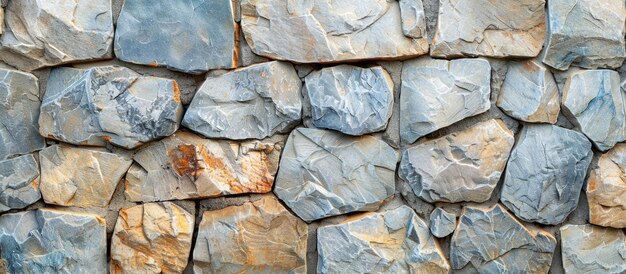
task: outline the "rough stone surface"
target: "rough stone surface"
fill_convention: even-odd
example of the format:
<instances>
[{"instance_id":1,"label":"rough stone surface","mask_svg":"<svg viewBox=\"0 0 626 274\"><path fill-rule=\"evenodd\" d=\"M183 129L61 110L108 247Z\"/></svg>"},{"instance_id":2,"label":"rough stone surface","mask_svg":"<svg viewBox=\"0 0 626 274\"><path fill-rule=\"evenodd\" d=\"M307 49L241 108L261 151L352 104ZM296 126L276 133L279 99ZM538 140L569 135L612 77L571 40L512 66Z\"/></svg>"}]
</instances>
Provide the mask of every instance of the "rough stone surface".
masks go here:
<instances>
[{"instance_id":1,"label":"rough stone surface","mask_svg":"<svg viewBox=\"0 0 626 274\"><path fill-rule=\"evenodd\" d=\"M518 217L527 221L555 225L561 223L577 206L582 186L592 157L591 144L586 137L578 132L547 124L529 124L524 126L508 161L504 182L501 193L501 201Z\"/></svg>"},{"instance_id":2,"label":"rough stone surface","mask_svg":"<svg viewBox=\"0 0 626 274\"><path fill-rule=\"evenodd\" d=\"M247 41L251 48L256 54L274 59L294 61L300 63L321 63L369 59L387 59L408 58L428 53L428 43L424 32L420 38L412 38L404 35L402 26L400 6L397 1L375 0L354 1L346 0L318 0L303 2L260 0L242 0L241 6L242 18L241 25ZM416 28L425 29L425 25L417 21Z\"/></svg>"},{"instance_id":3,"label":"rough stone surface","mask_svg":"<svg viewBox=\"0 0 626 274\"><path fill-rule=\"evenodd\" d=\"M402 29L404 35L409 37L418 39L427 37L426 18L423 5L422 0L399 0L400 10L401 13Z\"/></svg>"},{"instance_id":4,"label":"rough stone surface","mask_svg":"<svg viewBox=\"0 0 626 274\"><path fill-rule=\"evenodd\" d=\"M565 225L560 228L562 242L561 246L564 270L568 273L622 273L626 272L626 236L622 230L601 227L590 225Z\"/></svg>"},{"instance_id":5,"label":"rough stone surface","mask_svg":"<svg viewBox=\"0 0 626 274\"><path fill-rule=\"evenodd\" d=\"M456 226L456 215L448 212L441 208L437 208L430 214L430 230L434 236L439 238L443 238L451 234L455 230Z\"/></svg>"},{"instance_id":6,"label":"rough stone surface","mask_svg":"<svg viewBox=\"0 0 626 274\"><path fill-rule=\"evenodd\" d=\"M12 159L0 161L0 213L12 209L21 209L34 203L41 198L41 194L39 190L40 174L38 165L35 159L32 155L24 155Z\"/></svg>"},{"instance_id":7,"label":"rough stone surface","mask_svg":"<svg viewBox=\"0 0 626 274\"><path fill-rule=\"evenodd\" d=\"M589 208L589 222L596 225L620 228L626 228L626 143L620 143L606 153L600 156L597 166L592 169L588 178L586 191Z\"/></svg>"},{"instance_id":8,"label":"rough stone surface","mask_svg":"<svg viewBox=\"0 0 626 274\"><path fill-rule=\"evenodd\" d=\"M458 226L452 237L450 251L450 261L455 273L548 273L556 245L556 240L553 235L545 231L526 227L518 221L500 205L498 204L490 208L465 207L459 221Z\"/></svg>"},{"instance_id":9,"label":"rough stone surface","mask_svg":"<svg viewBox=\"0 0 626 274\"><path fill-rule=\"evenodd\" d=\"M290 213L273 197L265 197L255 202L247 202L240 206L232 206L219 210L205 211L198 229L198 235L193 253L194 273L306 273L306 255L308 231L305 223Z\"/></svg>"},{"instance_id":10,"label":"rough stone surface","mask_svg":"<svg viewBox=\"0 0 626 274\"><path fill-rule=\"evenodd\" d=\"M499 180L514 143L513 132L500 120L492 119L475 125L465 130L447 135L438 139L428 141L407 149L403 153L399 169L399 176L410 184L416 195L428 202L450 202L454 203L464 201L483 202L489 199Z\"/></svg>"},{"instance_id":11,"label":"rough stone surface","mask_svg":"<svg viewBox=\"0 0 626 274\"><path fill-rule=\"evenodd\" d=\"M424 57L418 59L405 62L402 73L402 83L400 101L400 135L403 143L413 143L420 137L444 127L448 126L465 118L479 114L486 111L490 108L490 64L484 59L459 59L450 61L433 59L429 57Z\"/></svg>"},{"instance_id":12,"label":"rough stone surface","mask_svg":"<svg viewBox=\"0 0 626 274\"><path fill-rule=\"evenodd\" d=\"M39 120L39 131L42 136L74 144L103 146L108 143L127 148L134 148L146 142L170 135L177 130L183 113L177 81L155 77L144 77L127 68L114 66L106 66L88 69L56 68L51 71L42 105Z\"/></svg>"},{"instance_id":13,"label":"rough stone surface","mask_svg":"<svg viewBox=\"0 0 626 274\"><path fill-rule=\"evenodd\" d=\"M393 111L394 96L393 91L394 84L389 74L381 67L363 68L347 65L341 65L312 72L305 78L305 88L311 107L312 124L316 127L336 130L349 135L361 135L384 130Z\"/></svg>"},{"instance_id":14,"label":"rough stone surface","mask_svg":"<svg viewBox=\"0 0 626 274\"><path fill-rule=\"evenodd\" d=\"M233 71L217 77L207 79L197 92L183 119L183 125L190 129L210 138L245 139L253 138L260 139L279 133L288 131L300 122L302 106L301 89L302 84L293 66L288 63L275 61L254 65Z\"/></svg>"}]
</instances>

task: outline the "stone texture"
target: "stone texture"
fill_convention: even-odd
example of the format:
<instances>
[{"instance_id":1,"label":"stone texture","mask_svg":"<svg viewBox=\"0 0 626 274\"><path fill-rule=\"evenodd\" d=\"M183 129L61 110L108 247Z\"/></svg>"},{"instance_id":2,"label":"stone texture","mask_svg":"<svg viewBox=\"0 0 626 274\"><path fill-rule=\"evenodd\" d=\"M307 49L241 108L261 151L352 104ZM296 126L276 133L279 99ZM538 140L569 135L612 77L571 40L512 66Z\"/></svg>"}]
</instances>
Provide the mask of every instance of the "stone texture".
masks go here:
<instances>
[{"instance_id":1,"label":"stone texture","mask_svg":"<svg viewBox=\"0 0 626 274\"><path fill-rule=\"evenodd\" d=\"M250 193L265 193L271 191L284 141L284 136L277 135L271 138L259 141L254 140L241 142L222 140L205 139L191 133L180 131L173 135L158 142L147 145L136 152L134 156L135 163L130 169L126 177L126 197L132 201L157 201L220 196L224 195Z\"/></svg>"},{"instance_id":2,"label":"stone texture","mask_svg":"<svg viewBox=\"0 0 626 274\"><path fill-rule=\"evenodd\" d=\"M490 64L484 59L460 59L448 61L432 59L427 57L405 62L402 73L402 83L400 101L400 135L403 143L414 143L418 138L459 121L465 118L479 114L486 111L490 108Z\"/></svg>"},{"instance_id":3,"label":"stone texture","mask_svg":"<svg viewBox=\"0 0 626 274\"><path fill-rule=\"evenodd\" d=\"M389 74L381 67L362 68L348 65L339 65L341 66L330 67L310 73L305 80L305 88L311 107L312 124L316 127L336 130L349 135L360 135L380 131L385 129L388 121L392 114L394 98L393 91L394 84Z\"/></svg>"},{"instance_id":4,"label":"stone texture","mask_svg":"<svg viewBox=\"0 0 626 274\"><path fill-rule=\"evenodd\" d=\"M41 151L39 155L41 166L41 193L46 203L65 206L88 207L107 207L118 184L130 166L132 161L122 156L107 152L66 146L53 145Z\"/></svg>"},{"instance_id":5,"label":"stone texture","mask_svg":"<svg viewBox=\"0 0 626 274\"><path fill-rule=\"evenodd\" d=\"M455 273L548 273L556 245L556 240L553 235L545 231L525 226L517 220L500 205L496 205L490 208L465 207L459 221L458 226L452 237L450 251L450 261Z\"/></svg>"},{"instance_id":6,"label":"stone texture","mask_svg":"<svg viewBox=\"0 0 626 274\"><path fill-rule=\"evenodd\" d=\"M508 162L503 186L501 192L501 201L517 216L525 221L554 225L561 223L577 206L582 186L592 157L591 144L584 135L574 131L555 126L544 124L528 124L523 127Z\"/></svg>"},{"instance_id":7,"label":"stone texture","mask_svg":"<svg viewBox=\"0 0 626 274\"><path fill-rule=\"evenodd\" d=\"M601 155L597 164L590 173L587 183L586 191L589 208L589 222L596 225L620 228L626 228L626 143L620 143L606 153Z\"/></svg>"},{"instance_id":8,"label":"stone texture","mask_svg":"<svg viewBox=\"0 0 626 274\"><path fill-rule=\"evenodd\" d=\"M502 0L498 1L484 0L465 1L461 0L441 0L439 4L439 12L436 32L432 42L431 56L444 57L477 56L506 57L533 57L538 55L544 43L545 25L545 0Z\"/></svg>"},{"instance_id":9,"label":"stone texture","mask_svg":"<svg viewBox=\"0 0 626 274\"><path fill-rule=\"evenodd\" d=\"M395 192L395 182L394 177L397 160L397 154L390 146L377 138L371 136L353 137L331 131L303 128L297 128L292 132L287 141L280 163L280 168L277 176L274 193L294 211L299 217L308 222L326 217L338 215L356 211L370 211L377 210L383 201Z\"/></svg>"},{"instance_id":10,"label":"stone texture","mask_svg":"<svg viewBox=\"0 0 626 274\"><path fill-rule=\"evenodd\" d=\"M219 210L205 211L198 229L198 235L193 253L194 273L306 273L306 255L308 231L305 223L287 211L274 197L268 196L254 202L247 202L240 206L232 206Z\"/></svg>"},{"instance_id":11,"label":"stone texture","mask_svg":"<svg viewBox=\"0 0 626 274\"><path fill-rule=\"evenodd\" d=\"M404 35L413 38L417 39L427 37L426 17L423 5L422 0L399 0L400 10L401 13L402 29Z\"/></svg>"},{"instance_id":12,"label":"stone texture","mask_svg":"<svg viewBox=\"0 0 626 274\"><path fill-rule=\"evenodd\" d=\"M183 114L183 109L180 99L180 93L176 81L162 78L142 76L127 68L114 66L105 66L87 69L55 68L50 73L39 119L39 131L42 136L74 144L103 146L108 143L127 148L134 148L146 142L170 135L176 131Z\"/></svg>"},{"instance_id":13,"label":"stone texture","mask_svg":"<svg viewBox=\"0 0 626 274\"><path fill-rule=\"evenodd\" d=\"M318 0L303 2L260 0L242 0L241 6L242 18L241 25L247 41L251 48L256 54L274 59L293 61L299 63L322 63L371 59L404 59L428 53L428 43L424 32L421 37L413 38L403 35L400 6L397 1L377 0L352 1L348 0ZM425 29L425 25L417 21L416 28Z\"/></svg>"},{"instance_id":14,"label":"stone texture","mask_svg":"<svg viewBox=\"0 0 626 274\"><path fill-rule=\"evenodd\" d=\"M197 92L183 119L183 125L190 129L210 138L243 139L255 138L260 139L279 133L286 132L292 128L300 122L302 105L301 90L302 84L293 66L288 63L275 61L254 65L233 71L217 77L207 79Z\"/></svg>"},{"instance_id":15,"label":"stone texture","mask_svg":"<svg viewBox=\"0 0 626 274\"><path fill-rule=\"evenodd\" d=\"M40 176L39 167L35 159L32 155L25 155L11 159L0 161L0 213L12 209L19 209L24 208L36 202L41 198L41 194L39 190Z\"/></svg>"},{"instance_id":16,"label":"stone texture","mask_svg":"<svg viewBox=\"0 0 626 274\"><path fill-rule=\"evenodd\" d=\"M192 238L194 227L194 216L181 207L169 202L162 203L149 203L121 209L117 221L111 242L111 273L182 273L187 264L192 243Z\"/></svg>"},{"instance_id":17,"label":"stone texture","mask_svg":"<svg viewBox=\"0 0 626 274\"><path fill-rule=\"evenodd\" d=\"M417 196L428 202L449 202L453 203L465 201L482 202L489 200L499 180L514 143L513 132L500 120L492 119L475 125L465 130L450 134L438 139L427 141L416 146L406 149L403 153L399 169L399 175L403 180L407 181Z\"/></svg>"},{"instance_id":18,"label":"stone texture","mask_svg":"<svg viewBox=\"0 0 626 274\"><path fill-rule=\"evenodd\" d=\"M431 235L427 225L413 210L406 206L402 206L398 208L377 213L366 213L347 220L339 224L318 227L318 258L317 273L422 273L426 274L439 273L449 273L450 267L435 238Z\"/></svg>"},{"instance_id":19,"label":"stone texture","mask_svg":"<svg viewBox=\"0 0 626 274\"><path fill-rule=\"evenodd\" d=\"M552 74L548 68L539 62L532 60L524 61L512 61L507 64L508 69L503 83L497 99L497 106L508 115L516 119L528 122L539 123L548 123L555 124L559 115L560 109L560 97L556 82Z\"/></svg>"},{"instance_id":20,"label":"stone texture","mask_svg":"<svg viewBox=\"0 0 626 274\"><path fill-rule=\"evenodd\" d=\"M622 273L626 272L626 236L622 230L598 227L591 225L565 225L560 228L562 242L561 246L563 262L563 267L567 273Z\"/></svg>"},{"instance_id":21,"label":"stone texture","mask_svg":"<svg viewBox=\"0 0 626 274\"><path fill-rule=\"evenodd\" d=\"M22 70L28 71L43 67L79 61L85 61L112 57L113 28L111 0L53 0L49 1L31 0L23 0L21 1L9 1L5 8L4 25L5 29L0 39L0 59L9 64Z\"/></svg>"},{"instance_id":22,"label":"stone texture","mask_svg":"<svg viewBox=\"0 0 626 274\"><path fill-rule=\"evenodd\" d=\"M107 250L105 220L94 215L76 213L46 209L40 209L35 211L28 211L4 215L0 216L0 256L7 265L8 273L82 273L105 274L107 267L106 258Z\"/></svg>"},{"instance_id":23,"label":"stone texture","mask_svg":"<svg viewBox=\"0 0 626 274\"><path fill-rule=\"evenodd\" d=\"M586 68L609 67L613 68L621 66L626 56L624 35L626 35L626 9L625 2L620 0L608 0L604 1L586 0L573 1L569 0L548 0L547 13L548 30L543 58L543 63L560 70L567 70L572 64Z\"/></svg>"},{"instance_id":24,"label":"stone texture","mask_svg":"<svg viewBox=\"0 0 626 274\"><path fill-rule=\"evenodd\" d=\"M443 238L451 234L455 230L456 226L456 215L448 212L441 208L437 208L430 214L430 230L434 236L439 238Z\"/></svg>"},{"instance_id":25,"label":"stone texture","mask_svg":"<svg viewBox=\"0 0 626 274\"><path fill-rule=\"evenodd\" d=\"M180 1L158 0L125 0L118 20L115 39L115 55L121 60L128 62L153 66L165 66L174 70L191 73L200 73L212 69L231 68L235 67L237 58L235 46L236 28L234 20L234 1L228 0L186 0Z\"/></svg>"}]
</instances>

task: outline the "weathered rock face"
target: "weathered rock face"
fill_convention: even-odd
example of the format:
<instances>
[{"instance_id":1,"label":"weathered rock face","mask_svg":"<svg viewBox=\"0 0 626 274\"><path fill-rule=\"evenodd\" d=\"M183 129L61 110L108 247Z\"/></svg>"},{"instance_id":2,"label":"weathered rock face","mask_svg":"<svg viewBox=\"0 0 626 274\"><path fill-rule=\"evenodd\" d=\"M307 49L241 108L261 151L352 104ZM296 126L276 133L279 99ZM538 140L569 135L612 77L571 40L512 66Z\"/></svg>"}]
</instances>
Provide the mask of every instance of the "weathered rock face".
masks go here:
<instances>
[{"instance_id":1,"label":"weathered rock face","mask_svg":"<svg viewBox=\"0 0 626 274\"><path fill-rule=\"evenodd\" d=\"M82 61L112 57L113 26L111 0L55 0L51 1L26 0L22 1L11 1L6 4L4 22L5 30L1 38L0 58L5 62L22 70L28 71L43 67L78 61Z\"/></svg>"},{"instance_id":2,"label":"weathered rock face","mask_svg":"<svg viewBox=\"0 0 626 274\"><path fill-rule=\"evenodd\" d=\"M441 208L437 208L430 214L430 230L434 236L439 238L443 238L451 234L455 230L456 226L456 215L448 212Z\"/></svg>"},{"instance_id":3,"label":"weathered rock face","mask_svg":"<svg viewBox=\"0 0 626 274\"><path fill-rule=\"evenodd\" d=\"M177 130L183 113L179 90L176 81L162 78L144 77L125 67L108 66L88 69L56 68L51 71L39 118L39 131L41 135L73 144L102 146L108 143L127 148L134 148L146 142L170 135Z\"/></svg>"},{"instance_id":4,"label":"weathered rock face","mask_svg":"<svg viewBox=\"0 0 626 274\"><path fill-rule=\"evenodd\" d=\"M171 69L191 73L201 73L210 69L231 68L236 66L235 38L237 34L235 29L233 0L188 0L180 1L158 0L129 0L124 2L117 24L115 40L115 54L121 60L133 63L155 66L165 66Z\"/></svg>"},{"instance_id":5,"label":"weathered rock face","mask_svg":"<svg viewBox=\"0 0 626 274\"><path fill-rule=\"evenodd\" d=\"M566 117L590 139L599 150L605 151L613 147L616 143L624 141L626 137L626 93L620 88L619 75L617 72L609 70L584 70L571 73L568 77L563 89L562 100L563 112Z\"/></svg>"},{"instance_id":6,"label":"weathered rock face","mask_svg":"<svg viewBox=\"0 0 626 274\"><path fill-rule=\"evenodd\" d=\"M32 204L39 200L41 196L39 189L40 175L39 168L35 158L31 155L25 155L11 159L0 161L0 213L12 209L20 209Z\"/></svg>"},{"instance_id":7,"label":"weathered rock face","mask_svg":"<svg viewBox=\"0 0 626 274\"><path fill-rule=\"evenodd\" d=\"M408 37L418 39L427 37L426 21L426 17L423 6L422 0L399 0L400 10L401 14L402 28L403 34Z\"/></svg>"},{"instance_id":8,"label":"weathered rock face","mask_svg":"<svg viewBox=\"0 0 626 274\"><path fill-rule=\"evenodd\" d=\"M587 182L587 187L586 191L589 208L589 222L596 225L620 228L626 228L626 144L620 143L606 153L600 156L597 166L592 169Z\"/></svg>"},{"instance_id":9,"label":"weathered rock face","mask_svg":"<svg viewBox=\"0 0 626 274\"><path fill-rule=\"evenodd\" d=\"M428 44L425 32L419 37L408 37L403 34L400 7L398 1L374 0L356 1L344 0L317 0L306 2L298 2L263 0L242 0L241 7L242 18L241 25L247 41L251 48L256 54L280 60L288 60L300 63L322 63L355 60L408 58L428 53ZM425 23L417 21L414 28L425 29Z\"/></svg>"},{"instance_id":10,"label":"weathered rock face","mask_svg":"<svg viewBox=\"0 0 626 274\"><path fill-rule=\"evenodd\" d=\"M560 100L558 88L553 76L549 69L539 62L533 60L508 62L508 69L502 86L497 99L497 106L501 109L508 115L516 119L528 122L556 123L560 109Z\"/></svg>"},{"instance_id":11,"label":"weathered rock face","mask_svg":"<svg viewBox=\"0 0 626 274\"><path fill-rule=\"evenodd\" d=\"M491 71L489 63L482 59L460 59L448 61L432 59L427 57L405 62L402 71L402 83L400 101L400 136L404 143L414 143L418 138L471 116L487 111L490 107L490 79Z\"/></svg>"},{"instance_id":12,"label":"weathered rock face","mask_svg":"<svg viewBox=\"0 0 626 274\"><path fill-rule=\"evenodd\" d=\"M107 267L106 258L107 250L105 220L93 215L45 209L40 209L35 211L28 211L4 215L0 216L0 257L5 260L9 273L84 273L105 274Z\"/></svg>"},{"instance_id":13,"label":"weathered rock face","mask_svg":"<svg viewBox=\"0 0 626 274\"><path fill-rule=\"evenodd\" d=\"M548 30L546 47L543 54L543 63L560 70L567 70L571 64L586 68L609 67L613 68L621 66L626 56L624 37L626 33L626 9L624 1L618 0L597 1L589 0L572 1L568 0L549 0L547 7Z\"/></svg>"},{"instance_id":14,"label":"weathered rock face","mask_svg":"<svg viewBox=\"0 0 626 274\"><path fill-rule=\"evenodd\" d=\"M232 194L255 193L265 193L271 191L285 137L279 135L260 141L235 142L233 141L205 139L191 133L181 131L171 136L142 148L134 156L135 163L130 169L126 177L126 197L132 201L157 201L206 197L213 197Z\"/></svg>"},{"instance_id":15,"label":"weathered rock face","mask_svg":"<svg viewBox=\"0 0 626 274\"><path fill-rule=\"evenodd\" d=\"M507 57L511 56L526 57L533 57L538 55L544 43L545 25L545 0L510 0L498 1L482 0L474 1L442 0L439 4L439 13L436 32L432 43L431 56L444 57L477 56Z\"/></svg>"},{"instance_id":16,"label":"weathered rock face","mask_svg":"<svg viewBox=\"0 0 626 274\"><path fill-rule=\"evenodd\" d=\"M280 163L280 169L277 176L274 193L301 218L306 221L311 221L331 216L357 211L370 211L377 210L381 203L395 192L395 183L394 176L397 159L397 154L391 147L382 141L372 136L353 137L330 131L304 128L297 128L292 132L287 141Z\"/></svg>"},{"instance_id":17,"label":"weathered rock face","mask_svg":"<svg viewBox=\"0 0 626 274\"><path fill-rule=\"evenodd\" d=\"M149 203L120 210L111 242L111 273L182 273L187 264L191 247L194 224L194 216L181 207L169 202L162 203Z\"/></svg>"},{"instance_id":18,"label":"weathered rock face","mask_svg":"<svg viewBox=\"0 0 626 274\"><path fill-rule=\"evenodd\" d=\"M562 248L563 268L568 273L624 273L626 270L626 236L622 230L616 229L604 228L591 225L565 225L560 228L562 241L561 248Z\"/></svg>"},{"instance_id":19,"label":"weathered rock face","mask_svg":"<svg viewBox=\"0 0 626 274\"><path fill-rule=\"evenodd\" d=\"M101 151L65 146L54 145L42 150L39 155L41 166L41 193L46 203L65 206L88 207L103 207L107 206L118 184L130 166L132 161L120 155Z\"/></svg>"},{"instance_id":20,"label":"weathered rock face","mask_svg":"<svg viewBox=\"0 0 626 274\"><path fill-rule=\"evenodd\" d=\"M500 205L498 204L491 208L485 208L465 207L459 221L459 225L452 236L450 254L450 260L455 273L548 273L556 244L556 240L552 234L544 231L526 227L518 221Z\"/></svg>"},{"instance_id":21,"label":"weathered rock face","mask_svg":"<svg viewBox=\"0 0 626 274\"><path fill-rule=\"evenodd\" d=\"M394 96L393 91L393 82L389 74L381 67L363 68L347 65L341 65L312 72L305 79L305 85L307 96L310 101L312 122L315 127L336 130L349 135L361 135L384 130L393 111Z\"/></svg>"},{"instance_id":22,"label":"weathered rock face","mask_svg":"<svg viewBox=\"0 0 626 274\"><path fill-rule=\"evenodd\" d=\"M513 132L500 120L489 120L477 124L466 130L450 134L441 138L425 142L404 151L400 165L399 176L409 183L416 195L428 202L450 202L454 203L464 201L483 202L489 199L499 180L514 143Z\"/></svg>"},{"instance_id":23,"label":"weathered rock face","mask_svg":"<svg viewBox=\"0 0 626 274\"><path fill-rule=\"evenodd\" d=\"M301 81L292 65L288 63L274 61L251 66L230 72L214 78L208 78L197 92L183 119L183 125L190 129L210 138L222 138L239 140L252 138L261 139L277 133L286 132L298 124L301 118L302 103L301 92Z\"/></svg>"},{"instance_id":24,"label":"weathered rock face","mask_svg":"<svg viewBox=\"0 0 626 274\"><path fill-rule=\"evenodd\" d=\"M508 162L500 200L518 217L527 221L555 225L561 223L577 206L582 186L592 157L591 144L584 135L574 131L546 124L530 124L523 127L517 143L512 152Z\"/></svg>"},{"instance_id":25,"label":"weathered rock face","mask_svg":"<svg viewBox=\"0 0 626 274\"><path fill-rule=\"evenodd\" d=\"M218 210L204 212L199 228L197 239L193 253L194 273L306 273L307 227L305 223L290 213L274 197L265 197L253 203L248 202L240 206L233 206Z\"/></svg>"}]
</instances>

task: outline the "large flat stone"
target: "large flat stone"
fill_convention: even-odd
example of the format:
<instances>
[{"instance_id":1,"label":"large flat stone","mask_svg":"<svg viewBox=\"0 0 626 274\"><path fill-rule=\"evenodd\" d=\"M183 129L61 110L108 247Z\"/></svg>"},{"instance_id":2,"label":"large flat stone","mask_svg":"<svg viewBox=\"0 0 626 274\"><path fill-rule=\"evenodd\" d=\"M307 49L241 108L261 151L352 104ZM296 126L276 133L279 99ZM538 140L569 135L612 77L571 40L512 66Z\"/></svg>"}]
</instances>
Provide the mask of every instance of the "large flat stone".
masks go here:
<instances>
[{"instance_id":1,"label":"large flat stone","mask_svg":"<svg viewBox=\"0 0 626 274\"><path fill-rule=\"evenodd\" d=\"M626 144L620 143L606 153L600 156L597 164L590 173L587 183L586 191L589 208L589 222L596 225L620 228L626 228Z\"/></svg>"},{"instance_id":2,"label":"large flat stone","mask_svg":"<svg viewBox=\"0 0 626 274\"><path fill-rule=\"evenodd\" d=\"M32 155L25 155L7 160L0 161L0 213L12 209L19 209L24 208L36 202L42 197L39 189L40 177L39 167L35 159Z\"/></svg>"},{"instance_id":3,"label":"large flat stone","mask_svg":"<svg viewBox=\"0 0 626 274\"><path fill-rule=\"evenodd\" d=\"M562 241L561 247L563 262L563 267L566 272L574 274L581 273L612 273L616 274L626 272L626 236L622 230L616 229L606 228L590 225L565 225L560 228Z\"/></svg>"}]
</instances>

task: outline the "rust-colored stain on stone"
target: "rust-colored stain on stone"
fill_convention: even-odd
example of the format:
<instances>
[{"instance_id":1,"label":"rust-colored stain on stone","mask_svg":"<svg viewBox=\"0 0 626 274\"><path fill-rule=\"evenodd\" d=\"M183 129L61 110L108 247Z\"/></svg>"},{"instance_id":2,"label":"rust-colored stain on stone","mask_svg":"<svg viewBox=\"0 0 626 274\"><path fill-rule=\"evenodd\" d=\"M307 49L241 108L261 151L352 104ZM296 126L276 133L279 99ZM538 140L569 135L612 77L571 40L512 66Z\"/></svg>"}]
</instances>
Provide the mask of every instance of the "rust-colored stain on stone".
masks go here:
<instances>
[{"instance_id":1,"label":"rust-colored stain on stone","mask_svg":"<svg viewBox=\"0 0 626 274\"><path fill-rule=\"evenodd\" d=\"M38 177L33 180L31 182L32 187L36 190L39 188L39 177Z\"/></svg>"},{"instance_id":2,"label":"rust-colored stain on stone","mask_svg":"<svg viewBox=\"0 0 626 274\"><path fill-rule=\"evenodd\" d=\"M100 136L101 139L107 142L111 142L111 137L109 136Z\"/></svg>"},{"instance_id":3,"label":"rust-colored stain on stone","mask_svg":"<svg viewBox=\"0 0 626 274\"><path fill-rule=\"evenodd\" d=\"M149 64L148 65L148 66L153 67L159 67L159 65L157 61L155 60L154 60Z\"/></svg>"},{"instance_id":4,"label":"rust-colored stain on stone","mask_svg":"<svg viewBox=\"0 0 626 274\"><path fill-rule=\"evenodd\" d=\"M179 86L177 82L177 81L174 80L172 83L173 83L173 88L174 96L173 98L175 102L180 103L181 101L181 96Z\"/></svg>"},{"instance_id":5,"label":"rust-colored stain on stone","mask_svg":"<svg viewBox=\"0 0 626 274\"><path fill-rule=\"evenodd\" d=\"M180 176L192 176L196 178L200 175L204 167L200 165L201 159L198 159L196 151L196 147L193 145L178 145L175 149L168 151L168 155L170 159L170 162L176 173Z\"/></svg>"}]
</instances>

